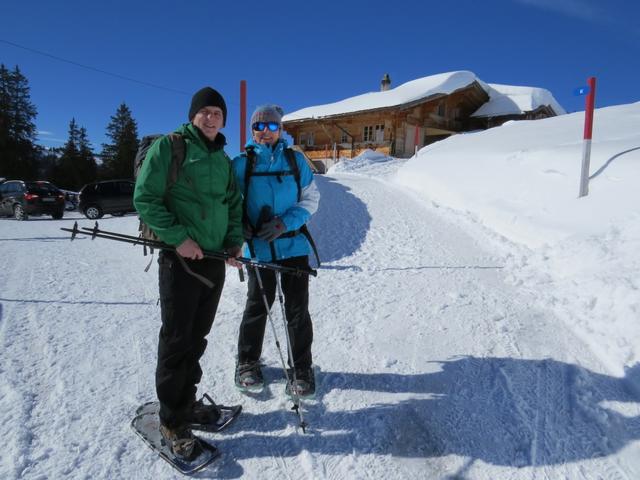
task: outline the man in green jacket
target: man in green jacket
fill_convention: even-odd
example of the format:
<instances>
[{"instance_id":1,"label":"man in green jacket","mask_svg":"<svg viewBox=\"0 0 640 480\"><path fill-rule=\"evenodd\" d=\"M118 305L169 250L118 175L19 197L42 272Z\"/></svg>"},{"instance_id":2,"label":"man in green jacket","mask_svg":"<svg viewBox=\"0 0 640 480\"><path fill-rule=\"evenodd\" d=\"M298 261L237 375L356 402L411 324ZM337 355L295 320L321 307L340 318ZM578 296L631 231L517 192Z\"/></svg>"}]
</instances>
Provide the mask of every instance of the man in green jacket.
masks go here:
<instances>
[{"instance_id":1,"label":"man in green jacket","mask_svg":"<svg viewBox=\"0 0 640 480\"><path fill-rule=\"evenodd\" d=\"M172 154L171 137L161 137L150 147L137 178L133 202L141 218L163 242L176 246L176 253L164 250L159 253L159 283L162 324L160 331L156 375L156 389L160 405L161 433L176 455L187 459L194 455L196 441L191 431L191 425L215 423L220 416L220 407L196 399L197 385L203 376L199 361L207 345L206 337L212 326L225 279L225 265L223 261L203 257L203 250L225 250L233 256L226 263L239 267L234 258L240 255L242 242L242 200L236 185L229 158L223 149L227 140L219 131L225 124L227 111L224 99L216 90L206 86L194 94L189 112L189 123L175 130L185 141L185 158L175 183L166 189ZM198 276L204 276L211 284L206 284Z\"/></svg>"}]
</instances>

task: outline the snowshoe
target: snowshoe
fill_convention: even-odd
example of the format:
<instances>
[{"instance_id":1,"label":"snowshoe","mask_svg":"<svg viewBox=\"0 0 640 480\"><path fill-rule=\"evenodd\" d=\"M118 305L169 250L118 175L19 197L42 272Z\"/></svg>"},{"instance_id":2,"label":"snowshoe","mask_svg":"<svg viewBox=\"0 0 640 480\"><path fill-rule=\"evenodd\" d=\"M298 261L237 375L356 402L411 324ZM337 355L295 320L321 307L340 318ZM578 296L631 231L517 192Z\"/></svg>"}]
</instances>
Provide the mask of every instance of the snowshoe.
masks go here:
<instances>
[{"instance_id":1,"label":"snowshoe","mask_svg":"<svg viewBox=\"0 0 640 480\"><path fill-rule=\"evenodd\" d=\"M156 409L155 413L147 411L136 415L130 424L138 436L155 452L164 460L168 462L171 466L183 474L192 474L203 469L217 459L219 455L219 451L216 447L197 437L193 436L192 449L188 457L179 456L175 454L171 447L170 443L161 432L158 414ZM139 411L148 408L149 403L139 408ZM167 431L164 434L171 438ZM188 439L183 437L183 441Z\"/></svg>"},{"instance_id":2,"label":"snowshoe","mask_svg":"<svg viewBox=\"0 0 640 480\"><path fill-rule=\"evenodd\" d=\"M210 432L218 432L224 429L232 423L238 416L242 409L241 405L230 406L218 405L213 401L209 395L205 393L202 398L193 404L191 411L187 417L187 422L192 429ZM204 403L205 398L209 403L207 404Z\"/></svg>"},{"instance_id":3,"label":"snowshoe","mask_svg":"<svg viewBox=\"0 0 640 480\"><path fill-rule=\"evenodd\" d=\"M218 405L213 402L208 394L205 394L202 399L194 403L194 411L197 404L198 414L190 416L187 420L188 427L194 430L213 432L219 432L223 430L233 423L242 411L242 405L228 406ZM136 415L151 414L158 416L160 407L158 401L148 402L140 406L136 411ZM212 409L214 404L219 411L219 415L202 413L202 409ZM211 405L204 405L203 400L205 398L211 402ZM204 420L211 420L211 423L201 422Z\"/></svg>"},{"instance_id":4,"label":"snowshoe","mask_svg":"<svg viewBox=\"0 0 640 480\"><path fill-rule=\"evenodd\" d=\"M295 374L295 381L294 379L293 370L289 369L288 373L291 384L293 384L293 390L299 398L306 399L311 399L315 397L315 390L316 388L314 371L312 367L304 369L296 369ZM288 382L284 392L290 397L294 396L291 390L291 386Z\"/></svg>"},{"instance_id":5,"label":"snowshoe","mask_svg":"<svg viewBox=\"0 0 640 480\"><path fill-rule=\"evenodd\" d=\"M248 363L239 363L236 365L235 376L235 383L237 388L244 392L258 393L264 388L264 381L261 367L259 362L250 362Z\"/></svg>"}]
</instances>

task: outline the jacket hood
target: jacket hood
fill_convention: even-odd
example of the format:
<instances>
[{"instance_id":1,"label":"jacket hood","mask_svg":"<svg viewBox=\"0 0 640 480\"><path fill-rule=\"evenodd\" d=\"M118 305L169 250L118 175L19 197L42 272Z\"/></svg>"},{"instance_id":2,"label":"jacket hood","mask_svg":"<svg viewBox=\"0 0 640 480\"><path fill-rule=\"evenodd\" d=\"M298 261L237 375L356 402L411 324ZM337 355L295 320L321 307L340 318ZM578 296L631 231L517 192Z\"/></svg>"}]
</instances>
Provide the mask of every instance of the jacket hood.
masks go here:
<instances>
[{"instance_id":1,"label":"jacket hood","mask_svg":"<svg viewBox=\"0 0 640 480\"><path fill-rule=\"evenodd\" d=\"M271 147L258 143L253 140L248 141L245 145L245 149L252 146L258 155L265 154L271 155L272 153L275 154L282 151L288 147L288 143L286 139L280 138L276 143L272 149Z\"/></svg>"},{"instance_id":2,"label":"jacket hood","mask_svg":"<svg viewBox=\"0 0 640 480\"><path fill-rule=\"evenodd\" d=\"M198 128L191 123L185 123L176 129L175 132L181 134L182 136L199 145L205 150L209 150L209 144L221 149L226 145L226 138L222 132L218 132L216 138L212 141L206 141L204 135L199 132Z\"/></svg>"}]
</instances>

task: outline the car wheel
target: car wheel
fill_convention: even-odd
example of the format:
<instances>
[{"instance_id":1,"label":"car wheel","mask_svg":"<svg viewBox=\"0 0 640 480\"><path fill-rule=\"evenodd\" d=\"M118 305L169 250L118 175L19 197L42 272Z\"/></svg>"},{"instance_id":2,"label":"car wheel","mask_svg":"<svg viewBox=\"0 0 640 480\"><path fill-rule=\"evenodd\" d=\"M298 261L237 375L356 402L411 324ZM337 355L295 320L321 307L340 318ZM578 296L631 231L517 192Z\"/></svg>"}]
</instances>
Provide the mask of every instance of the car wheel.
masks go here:
<instances>
[{"instance_id":1,"label":"car wheel","mask_svg":"<svg viewBox=\"0 0 640 480\"><path fill-rule=\"evenodd\" d=\"M84 212L86 217L92 220L98 219L102 217L103 213L100 207L96 205L92 205L88 207L87 207Z\"/></svg>"},{"instance_id":2,"label":"car wheel","mask_svg":"<svg viewBox=\"0 0 640 480\"><path fill-rule=\"evenodd\" d=\"M60 211L52 214L52 218L58 220L58 219L62 219L64 214L64 211Z\"/></svg>"},{"instance_id":3,"label":"car wheel","mask_svg":"<svg viewBox=\"0 0 640 480\"><path fill-rule=\"evenodd\" d=\"M26 220L28 219L28 215L21 204L16 204L14 207L14 218L21 221Z\"/></svg>"}]
</instances>

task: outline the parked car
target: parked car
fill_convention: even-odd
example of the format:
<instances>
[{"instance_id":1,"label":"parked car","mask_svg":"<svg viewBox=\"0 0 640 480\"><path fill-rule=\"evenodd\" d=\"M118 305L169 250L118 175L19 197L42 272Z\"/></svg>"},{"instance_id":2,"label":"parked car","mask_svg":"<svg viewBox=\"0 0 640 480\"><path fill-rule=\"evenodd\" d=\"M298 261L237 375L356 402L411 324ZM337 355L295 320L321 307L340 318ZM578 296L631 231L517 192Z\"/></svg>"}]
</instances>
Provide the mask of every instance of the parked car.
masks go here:
<instances>
[{"instance_id":1,"label":"parked car","mask_svg":"<svg viewBox=\"0 0 640 480\"><path fill-rule=\"evenodd\" d=\"M85 214L88 219L99 219L105 214L110 214L116 216L121 216L129 212L134 212L133 197L135 183L130 180L108 180L87 184L81 188L79 198L79 210Z\"/></svg>"},{"instance_id":2,"label":"parked car","mask_svg":"<svg viewBox=\"0 0 640 480\"><path fill-rule=\"evenodd\" d=\"M0 215L7 216L13 216L18 220L27 220L30 215L50 215L55 219L60 219L64 216L65 200L64 194L54 185L46 181L32 181L11 180L0 183Z\"/></svg>"},{"instance_id":3,"label":"parked car","mask_svg":"<svg viewBox=\"0 0 640 480\"><path fill-rule=\"evenodd\" d=\"M62 189L61 190L65 196L65 209L68 211L72 211L77 209L79 201L79 194L80 193Z\"/></svg>"}]
</instances>

